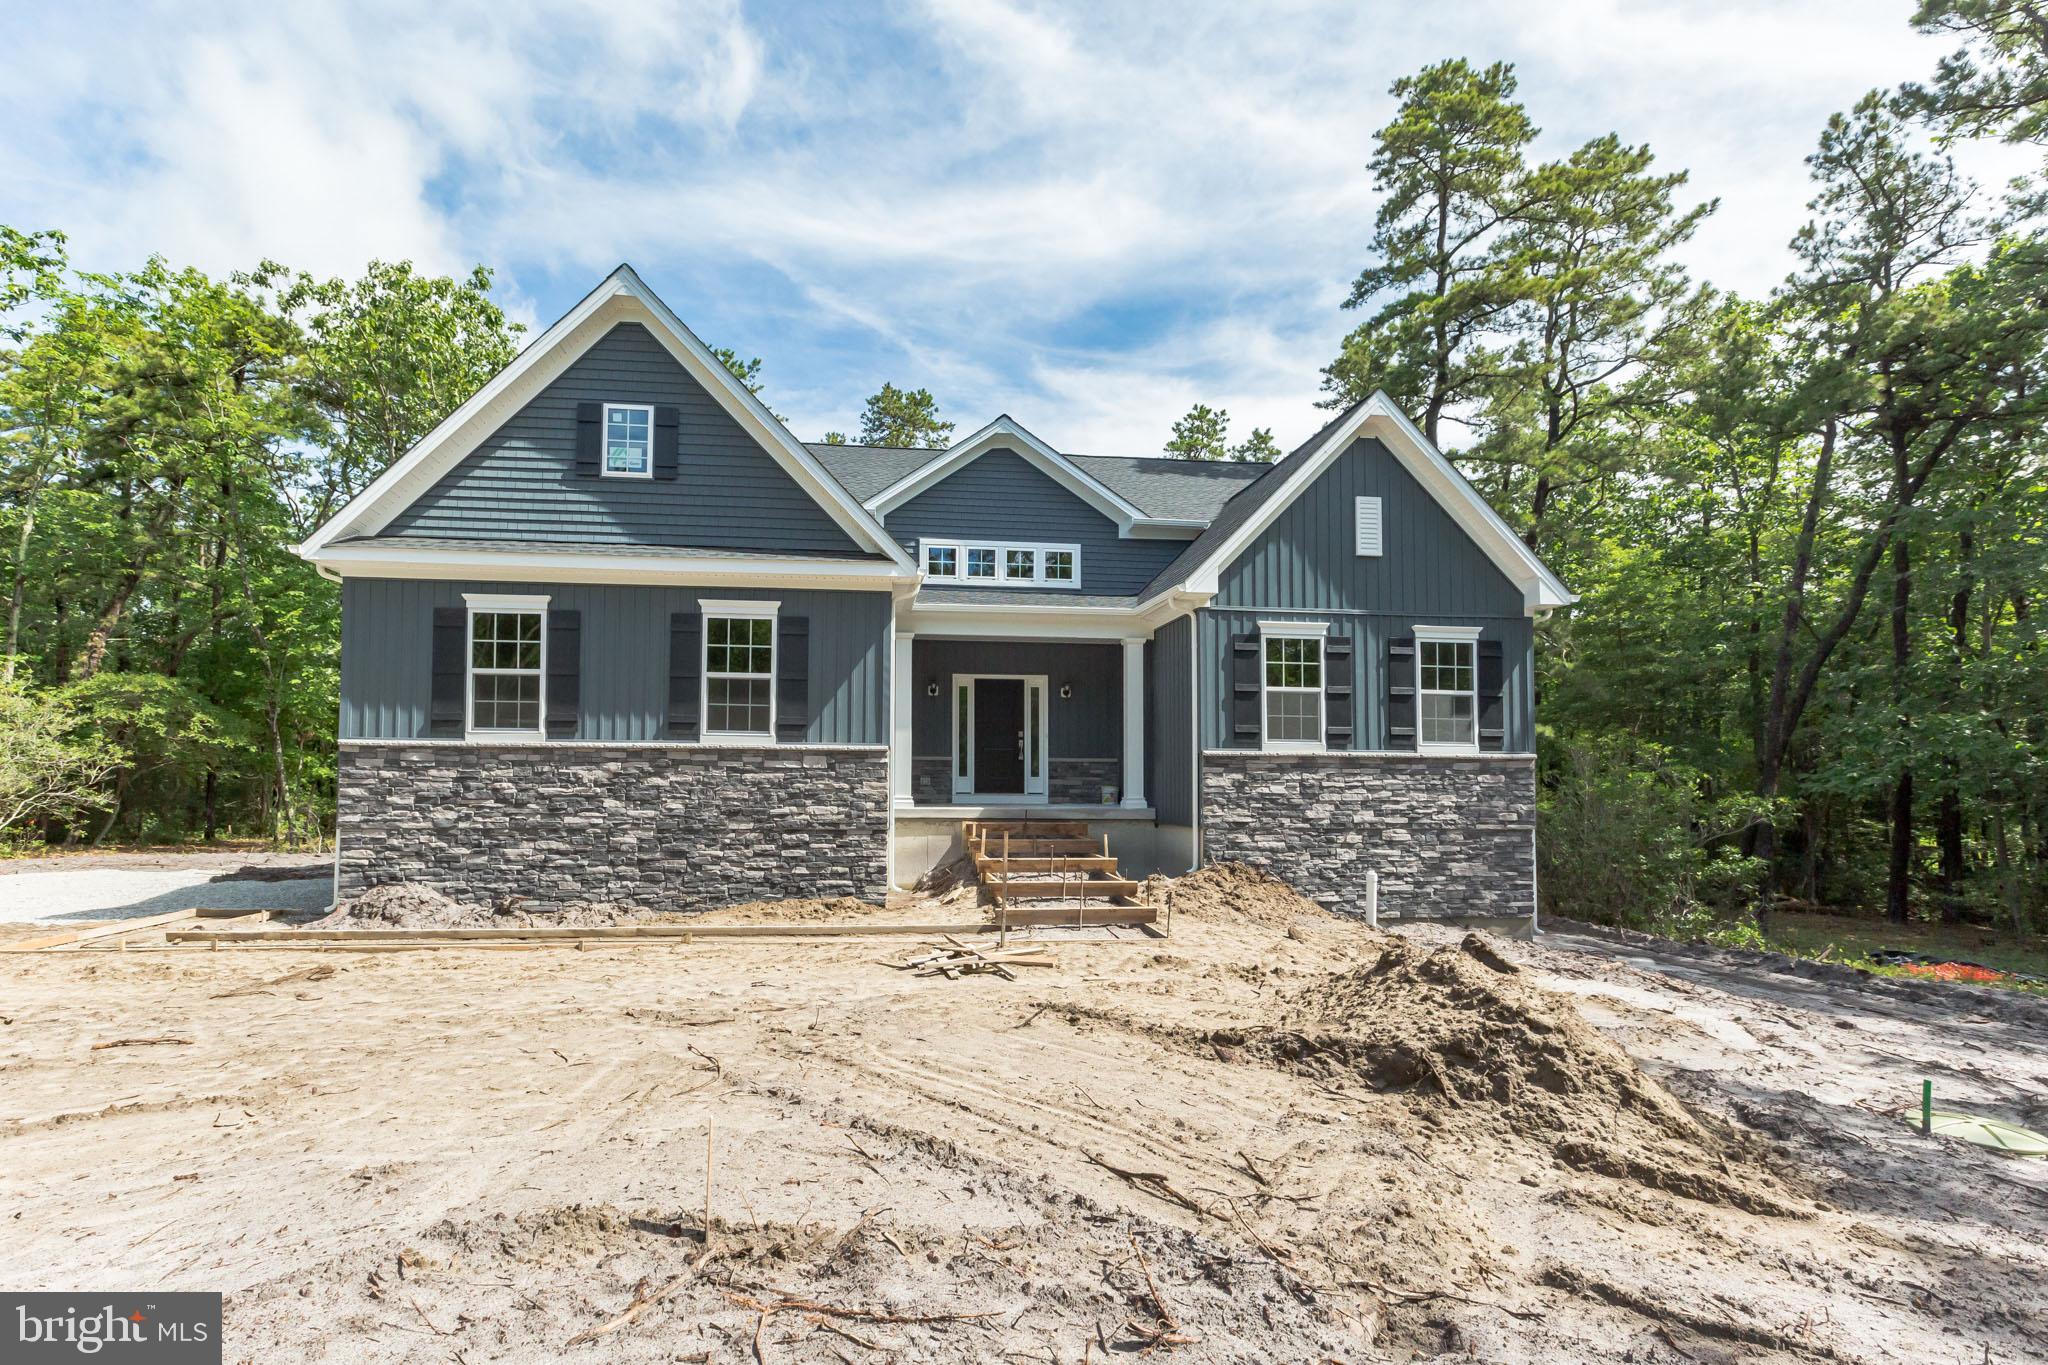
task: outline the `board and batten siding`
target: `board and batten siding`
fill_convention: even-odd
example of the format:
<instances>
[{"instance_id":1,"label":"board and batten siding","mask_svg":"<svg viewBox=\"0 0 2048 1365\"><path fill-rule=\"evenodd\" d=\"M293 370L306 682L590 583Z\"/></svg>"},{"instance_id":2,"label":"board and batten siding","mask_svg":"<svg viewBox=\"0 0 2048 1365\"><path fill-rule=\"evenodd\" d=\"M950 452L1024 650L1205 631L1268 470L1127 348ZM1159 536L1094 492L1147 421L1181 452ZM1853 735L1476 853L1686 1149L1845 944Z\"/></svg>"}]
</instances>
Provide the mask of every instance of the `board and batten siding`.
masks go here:
<instances>
[{"instance_id":1,"label":"board and batten siding","mask_svg":"<svg viewBox=\"0 0 2048 1365\"><path fill-rule=\"evenodd\" d=\"M1261 618L1327 621L1331 637L1352 639L1358 748L1388 749L1385 709L1387 643L1424 625L1474 626L1503 645L1505 749L1528 753L1534 746L1533 630L1519 590L1379 441L1363 437L1352 445L1220 574L1217 596L1198 615L1200 743L1205 748L1253 747L1235 739L1230 713L1232 636L1256 633ZM1356 555L1354 500L1362 495L1381 498L1382 554Z\"/></svg>"},{"instance_id":2,"label":"board and batten siding","mask_svg":"<svg viewBox=\"0 0 2048 1365\"><path fill-rule=\"evenodd\" d=\"M1149 648L1148 763L1150 771L1148 793L1160 824L1193 826L1196 802L1193 742L1194 683L1191 638L1195 623L1192 616L1182 616L1159 627Z\"/></svg>"},{"instance_id":3,"label":"board and batten siding","mask_svg":"<svg viewBox=\"0 0 2048 1365\"><path fill-rule=\"evenodd\" d=\"M581 611L581 700L576 740L641 743L664 739L667 700L670 614L697 611L700 598L779 601L782 614L808 617L811 679L807 743L886 744L888 724L887 642L891 619L891 595L881 592L349 578L343 587L340 739L415 739L427 736L431 680L431 633L434 608L464 606L464 592L548 595L551 608Z\"/></svg>"},{"instance_id":4,"label":"board and batten siding","mask_svg":"<svg viewBox=\"0 0 2048 1365\"><path fill-rule=\"evenodd\" d=\"M382 529L381 536L716 548L796 554L853 554L861 549L812 497L643 326L624 322L607 333L540 393ZM674 480L578 476L575 466L577 404L586 401L673 405L679 410L679 474Z\"/></svg>"},{"instance_id":5,"label":"board and batten siding","mask_svg":"<svg viewBox=\"0 0 2048 1365\"><path fill-rule=\"evenodd\" d=\"M1137 593L1187 546L1185 541L1120 538L1117 524L1008 448L991 449L886 515L885 528L914 555L921 538L935 538L1079 545L1081 553L1078 593L1092 595L1129 595ZM1016 589L986 588L991 601L999 601ZM949 589L975 586L962 582L944 584Z\"/></svg>"}]
</instances>

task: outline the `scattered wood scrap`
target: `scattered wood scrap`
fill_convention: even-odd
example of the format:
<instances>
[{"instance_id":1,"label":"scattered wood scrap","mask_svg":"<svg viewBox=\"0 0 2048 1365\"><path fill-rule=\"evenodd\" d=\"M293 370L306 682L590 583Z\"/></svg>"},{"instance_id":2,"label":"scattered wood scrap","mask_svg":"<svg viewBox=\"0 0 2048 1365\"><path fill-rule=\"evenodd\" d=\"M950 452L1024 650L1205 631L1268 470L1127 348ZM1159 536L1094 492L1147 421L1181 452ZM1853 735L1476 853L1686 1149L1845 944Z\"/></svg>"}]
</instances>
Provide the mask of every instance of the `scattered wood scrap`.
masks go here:
<instances>
[{"instance_id":1,"label":"scattered wood scrap","mask_svg":"<svg viewBox=\"0 0 2048 1365\"><path fill-rule=\"evenodd\" d=\"M90 1050L94 1051L133 1046L164 1045L193 1045L194 1040L186 1037L170 1036L158 1036L115 1039L92 1044Z\"/></svg>"},{"instance_id":2,"label":"scattered wood scrap","mask_svg":"<svg viewBox=\"0 0 2048 1365\"><path fill-rule=\"evenodd\" d=\"M260 993L279 986L300 983L308 983L332 978L339 969L332 965L324 964L288 973L277 977L214 994L211 999L222 999Z\"/></svg>"},{"instance_id":3,"label":"scattered wood scrap","mask_svg":"<svg viewBox=\"0 0 2048 1365\"><path fill-rule=\"evenodd\" d=\"M982 948L963 942L948 935L945 947L936 947L896 966L920 976L943 976L950 980L972 974L989 973L1011 981L1017 980L1010 967L1056 965L1056 958L1042 947Z\"/></svg>"}]
</instances>

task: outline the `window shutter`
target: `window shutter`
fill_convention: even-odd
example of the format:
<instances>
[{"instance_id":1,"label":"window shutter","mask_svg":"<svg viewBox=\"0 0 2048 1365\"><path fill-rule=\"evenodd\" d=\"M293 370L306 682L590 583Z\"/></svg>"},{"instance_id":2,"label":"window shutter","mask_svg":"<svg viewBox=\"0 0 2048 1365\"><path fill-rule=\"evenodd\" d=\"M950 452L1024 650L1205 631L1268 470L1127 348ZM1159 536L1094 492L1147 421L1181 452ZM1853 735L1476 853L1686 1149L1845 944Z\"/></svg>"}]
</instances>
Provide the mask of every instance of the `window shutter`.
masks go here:
<instances>
[{"instance_id":1,"label":"window shutter","mask_svg":"<svg viewBox=\"0 0 2048 1365\"><path fill-rule=\"evenodd\" d=\"M432 621L431 692L428 732L430 737L461 738L465 733L466 712L464 691L467 677L468 613L464 607L440 607L434 609Z\"/></svg>"},{"instance_id":2,"label":"window shutter","mask_svg":"<svg viewBox=\"0 0 2048 1365\"><path fill-rule=\"evenodd\" d=\"M1388 646L1387 690L1386 704L1388 748L1396 750L1417 748L1416 707L1416 644L1412 635L1390 639Z\"/></svg>"},{"instance_id":3,"label":"window shutter","mask_svg":"<svg viewBox=\"0 0 2048 1365\"><path fill-rule=\"evenodd\" d=\"M1232 636L1232 671L1233 691L1231 705L1232 734L1230 743L1234 747L1258 747L1262 732L1262 676L1261 637L1255 633Z\"/></svg>"},{"instance_id":4,"label":"window shutter","mask_svg":"<svg viewBox=\"0 0 2048 1365\"><path fill-rule=\"evenodd\" d=\"M576 412L575 474L579 477L598 477L600 473L602 437L603 404L598 402L578 402Z\"/></svg>"},{"instance_id":5,"label":"window shutter","mask_svg":"<svg viewBox=\"0 0 2048 1365\"><path fill-rule=\"evenodd\" d=\"M703 619L696 612L677 612L670 616L669 692L666 724L667 738L693 741L699 738L700 728L702 662L701 640Z\"/></svg>"},{"instance_id":6,"label":"window shutter","mask_svg":"<svg viewBox=\"0 0 2048 1365\"><path fill-rule=\"evenodd\" d=\"M580 612L573 610L550 610L547 616L546 652L548 660L544 709L546 734L553 738L572 739L578 729L580 712Z\"/></svg>"},{"instance_id":7,"label":"window shutter","mask_svg":"<svg viewBox=\"0 0 2048 1365\"><path fill-rule=\"evenodd\" d=\"M1502 641L1482 639L1477 643L1477 663L1478 747L1483 751L1502 751L1505 747L1504 709L1504 654Z\"/></svg>"},{"instance_id":8,"label":"window shutter","mask_svg":"<svg viewBox=\"0 0 2048 1365\"><path fill-rule=\"evenodd\" d=\"M806 736L809 718L809 668L808 617L783 617L778 620L776 630L776 735L779 743L801 743Z\"/></svg>"},{"instance_id":9,"label":"window shutter","mask_svg":"<svg viewBox=\"0 0 2048 1365\"><path fill-rule=\"evenodd\" d=\"M679 476L679 411L678 407L665 405L655 407L653 437L653 475L656 479L673 480Z\"/></svg>"},{"instance_id":10,"label":"window shutter","mask_svg":"<svg viewBox=\"0 0 2048 1365\"><path fill-rule=\"evenodd\" d=\"M1382 555L1382 499L1376 496L1355 497L1355 554L1360 557L1378 557Z\"/></svg>"},{"instance_id":11,"label":"window shutter","mask_svg":"<svg viewBox=\"0 0 2048 1365\"><path fill-rule=\"evenodd\" d=\"M1325 640L1323 648L1323 664L1325 703L1325 743L1329 750L1344 750L1354 748L1355 712L1355 695L1353 665L1353 643L1350 638L1333 636Z\"/></svg>"}]
</instances>

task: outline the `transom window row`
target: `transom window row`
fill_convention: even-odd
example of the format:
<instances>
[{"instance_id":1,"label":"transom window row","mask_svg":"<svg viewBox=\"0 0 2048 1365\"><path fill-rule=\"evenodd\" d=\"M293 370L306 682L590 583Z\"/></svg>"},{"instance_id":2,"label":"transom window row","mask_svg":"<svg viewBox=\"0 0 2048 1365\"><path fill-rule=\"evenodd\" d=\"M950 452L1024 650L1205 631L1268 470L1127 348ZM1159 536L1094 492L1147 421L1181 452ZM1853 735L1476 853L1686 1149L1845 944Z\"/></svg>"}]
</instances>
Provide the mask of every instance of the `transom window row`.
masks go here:
<instances>
[{"instance_id":1,"label":"transom window row","mask_svg":"<svg viewBox=\"0 0 2048 1365\"><path fill-rule=\"evenodd\" d=\"M922 558L926 576L931 580L989 586L1034 586L1073 587L1079 584L1079 546L924 541Z\"/></svg>"}]
</instances>

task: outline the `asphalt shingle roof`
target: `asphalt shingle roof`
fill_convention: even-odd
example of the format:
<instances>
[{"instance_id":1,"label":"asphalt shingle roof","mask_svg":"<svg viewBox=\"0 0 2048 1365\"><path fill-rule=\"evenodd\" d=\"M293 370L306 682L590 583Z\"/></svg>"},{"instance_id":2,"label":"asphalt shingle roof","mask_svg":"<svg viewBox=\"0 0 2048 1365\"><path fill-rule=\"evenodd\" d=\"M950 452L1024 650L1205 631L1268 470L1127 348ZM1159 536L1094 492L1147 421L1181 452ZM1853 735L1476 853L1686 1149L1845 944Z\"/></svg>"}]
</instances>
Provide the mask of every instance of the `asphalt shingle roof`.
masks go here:
<instances>
[{"instance_id":1,"label":"asphalt shingle roof","mask_svg":"<svg viewBox=\"0 0 2048 1365\"><path fill-rule=\"evenodd\" d=\"M1151 517L1205 521L1215 517L1236 493L1260 477L1266 466L1260 465L1150 457L1068 455L1076 466ZM865 502L943 455L943 451L813 443L808 447L855 497Z\"/></svg>"}]
</instances>

